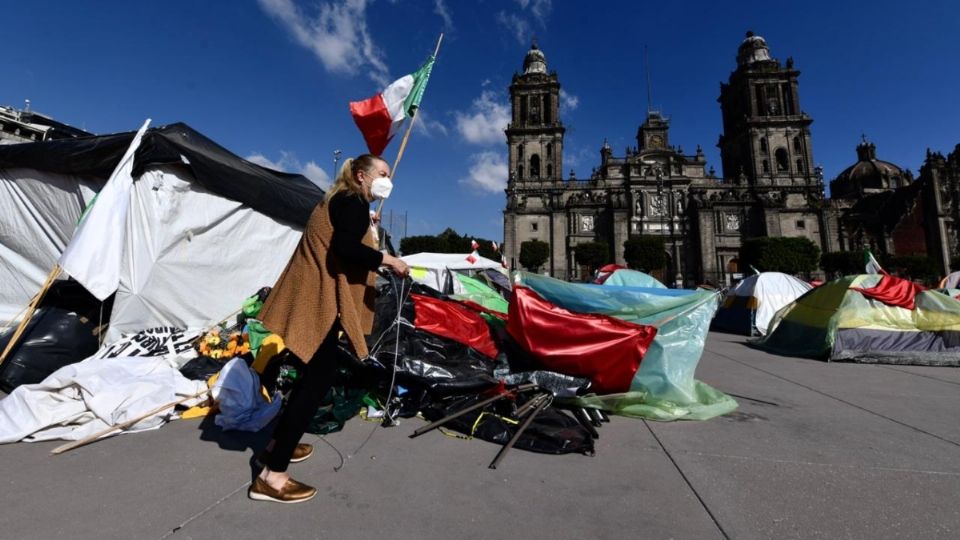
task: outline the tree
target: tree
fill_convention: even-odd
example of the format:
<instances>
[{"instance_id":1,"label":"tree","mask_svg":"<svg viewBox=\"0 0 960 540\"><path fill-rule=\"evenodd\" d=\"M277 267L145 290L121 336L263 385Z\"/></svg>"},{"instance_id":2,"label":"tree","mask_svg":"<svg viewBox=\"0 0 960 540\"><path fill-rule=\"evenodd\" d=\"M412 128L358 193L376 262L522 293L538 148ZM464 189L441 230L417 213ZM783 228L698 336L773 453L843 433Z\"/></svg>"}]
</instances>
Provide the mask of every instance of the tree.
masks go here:
<instances>
[{"instance_id":1,"label":"tree","mask_svg":"<svg viewBox=\"0 0 960 540\"><path fill-rule=\"evenodd\" d=\"M624 242L624 257L629 268L648 272L661 269L666 266L667 260L663 238L654 236L641 236L639 237L633 237Z\"/></svg>"},{"instance_id":2,"label":"tree","mask_svg":"<svg viewBox=\"0 0 960 540\"><path fill-rule=\"evenodd\" d=\"M609 247L606 242L598 241L581 243L576 245L575 255L576 263L579 265L588 267L591 273L605 263L609 261Z\"/></svg>"},{"instance_id":3,"label":"tree","mask_svg":"<svg viewBox=\"0 0 960 540\"><path fill-rule=\"evenodd\" d=\"M549 244L538 240L530 240L522 242L519 257L519 261L521 265L529 271L535 272L549 259Z\"/></svg>"},{"instance_id":4,"label":"tree","mask_svg":"<svg viewBox=\"0 0 960 540\"><path fill-rule=\"evenodd\" d=\"M472 241L476 240L479 245L478 253L482 256L496 261L500 261L500 254L493 249L492 241L483 238L461 235L451 228L448 228L436 236L425 235L404 237L400 242L400 251L406 255L424 252L431 253L462 253L466 254L472 252Z\"/></svg>"},{"instance_id":5,"label":"tree","mask_svg":"<svg viewBox=\"0 0 960 540\"><path fill-rule=\"evenodd\" d=\"M800 237L764 237L748 239L742 243L739 253L739 261L741 272L752 266L762 271L773 271L791 274L804 274L817 270L820 259L820 251L818 246L809 239Z\"/></svg>"},{"instance_id":6,"label":"tree","mask_svg":"<svg viewBox=\"0 0 960 540\"><path fill-rule=\"evenodd\" d=\"M921 281L928 284L935 285L938 281L940 277L938 268L934 261L927 256L919 255L901 255L899 256L888 256L882 257L881 263L884 269L901 277Z\"/></svg>"}]
</instances>

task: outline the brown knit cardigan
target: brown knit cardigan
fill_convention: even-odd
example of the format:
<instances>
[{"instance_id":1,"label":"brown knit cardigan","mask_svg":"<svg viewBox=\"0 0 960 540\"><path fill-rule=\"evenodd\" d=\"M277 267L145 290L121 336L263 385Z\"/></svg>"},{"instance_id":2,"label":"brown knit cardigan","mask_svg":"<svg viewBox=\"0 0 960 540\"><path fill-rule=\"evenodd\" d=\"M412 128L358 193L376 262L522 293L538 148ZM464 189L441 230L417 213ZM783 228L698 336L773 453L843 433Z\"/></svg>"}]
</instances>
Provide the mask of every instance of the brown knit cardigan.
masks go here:
<instances>
[{"instance_id":1,"label":"brown knit cardigan","mask_svg":"<svg viewBox=\"0 0 960 540\"><path fill-rule=\"evenodd\" d=\"M328 205L323 201L313 211L294 254L264 303L260 316L265 327L283 338L285 346L304 362L309 362L339 316L341 326L358 357L362 359L369 355L364 336L372 331L375 295L375 274L362 267L345 263L330 250L333 232ZM363 239L364 244L376 249L372 233L369 229Z\"/></svg>"}]
</instances>

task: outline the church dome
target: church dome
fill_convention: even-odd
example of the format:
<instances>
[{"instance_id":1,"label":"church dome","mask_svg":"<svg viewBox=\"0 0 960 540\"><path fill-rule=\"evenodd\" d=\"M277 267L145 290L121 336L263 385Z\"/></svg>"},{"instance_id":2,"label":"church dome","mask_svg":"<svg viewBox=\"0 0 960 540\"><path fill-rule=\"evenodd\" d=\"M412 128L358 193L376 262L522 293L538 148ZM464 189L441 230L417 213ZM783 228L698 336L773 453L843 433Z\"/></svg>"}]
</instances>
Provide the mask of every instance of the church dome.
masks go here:
<instances>
[{"instance_id":1,"label":"church dome","mask_svg":"<svg viewBox=\"0 0 960 540\"><path fill-rule=\"evenodd\" d=\"M524 70L524 74L537 73L546 74L547 70L545 57L543 53L538 47L537 43L534 42L525 57L523 66Z\"/></svg>"},{"instance_id":2,"label":"church dome","mask_svg":"<svg viewBox=\"0 0 960 540\"><path fill-rule=\"evenodd\" d=\"M873 193L891 190L908 185L912 179L909 174L896 165L876 158L876 146L865 139L856 147L858 161L840 173L835 180L831 182L831 197L836 198L857 198L869 193Z\"/></svg>"},{"instance_id":3,"label":"church dome","mask_svg":"<svg viewBox=\"0 0 960 540\"><path fill-rule=\"evenodd\" d=\"M763 37L755 35L752 31L748 31L744 40L738 48L737 61L738 66L748 66L755 63L762 62L767 62L772 60L767 44Z\"/></svg>"}]
</instances>

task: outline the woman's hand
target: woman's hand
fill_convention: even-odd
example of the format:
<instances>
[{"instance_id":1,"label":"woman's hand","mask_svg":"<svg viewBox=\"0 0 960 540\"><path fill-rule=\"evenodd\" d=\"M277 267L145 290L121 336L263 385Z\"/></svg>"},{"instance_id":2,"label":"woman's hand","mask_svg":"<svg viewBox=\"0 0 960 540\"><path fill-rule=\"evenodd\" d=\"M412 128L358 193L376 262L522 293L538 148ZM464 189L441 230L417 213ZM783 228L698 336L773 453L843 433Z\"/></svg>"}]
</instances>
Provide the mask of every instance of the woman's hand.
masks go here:
<instances>
[{"instance_id":1,"label":"woman's hand","mask_svg":"<svg viewBox=\"0 0 960 540\"><path fill-rule=\"evenodd\" d=\"M401 277L406 277L409 273L409 267L406 262L384 252L382 264L385 266L389 267L394 274Z\"/></svg>"}]
</instances>

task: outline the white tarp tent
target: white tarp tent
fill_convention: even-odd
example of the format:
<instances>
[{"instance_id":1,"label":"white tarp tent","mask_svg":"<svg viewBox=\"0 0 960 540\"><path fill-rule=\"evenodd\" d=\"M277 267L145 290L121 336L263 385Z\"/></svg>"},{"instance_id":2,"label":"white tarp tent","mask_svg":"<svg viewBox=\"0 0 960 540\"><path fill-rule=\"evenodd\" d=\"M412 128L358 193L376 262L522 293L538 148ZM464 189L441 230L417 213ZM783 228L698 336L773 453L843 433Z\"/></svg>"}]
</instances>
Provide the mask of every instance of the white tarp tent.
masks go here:
<instances>
[{"instance_id":1,"label":"white tarp tent","mask_svg":"<svg viewBox=\"0 0 960 540\"><path fill-rule=\"evenodd\" d=\"M132 168L133 186L127 193L129 209L121 231L98 231L103 235L123 235L119 275L107 342L146 328L166 326L192 330L204 329L230 315L258 288L273 285L296 246L310 213L324 193L305 177L269 170L238 158L182 123L147 131ZM11 245L3 232L4 265L13 269L1 276L0 291L18 287L19 293L3 297L4 309L16 313L29 301L68 244L83 205L69 197L87 202L92 189L75 187L80 181L71 176L59 177L55 173L73 172L86 178L94 170L93 182L85 185L101 187L134 138L133 133L90 138L86 141L59 141L8 146L0 150L0 171L8 181L2 183L0 209L15 209L18 222L3 212L3 222L17 223L16 234L43 247L37 256L23 240ZM60 181L56 190L48 188L26 201L19 194L36 184L35 178ZM83 254L94 263L111 242L87 242ZM57 211L46 207L56 203Z\"/></svg>"},{"instance_id":2,"label":"white tarp tent","mask_svg":"<svg viewBox=\"0 0 960 540\"><path fill-rule=\"evenodd\" d=\"M813 288L810 284L787 274L776 272L764 272L747 277L730 290L717 312L714 324L717 329L748 334L755 332L765 335L770 322L775 313Z\"/></svg>"},{"instance_id":3,"label":"white tarp tent","mask_svg":"<svg viewBox=\"0 0 960 540\"><path fill-rule=\"evenodd\" d=\"M459 280L451 279L450 271L461 271L467 273L489 269L502 270L502 263L476 255L467 254L419 253L401 257L410 267L410 275L413 280L441 292L449 294L463 294L467 292ZM453 289L445 291L445 287Z\"/></svg>"},{"instance_id":4,"label":"white tarp tent","mask_svg":"<svg viewBox=\"0 0 960 540\"><path fill-rule=\"evenodd\" d=\"M22 168L0 169L0 327L7 325L20 313L38 291L73 235L80 215L103 184L103 179L67 175Z\"/></svg>"}]
</instances>

